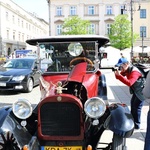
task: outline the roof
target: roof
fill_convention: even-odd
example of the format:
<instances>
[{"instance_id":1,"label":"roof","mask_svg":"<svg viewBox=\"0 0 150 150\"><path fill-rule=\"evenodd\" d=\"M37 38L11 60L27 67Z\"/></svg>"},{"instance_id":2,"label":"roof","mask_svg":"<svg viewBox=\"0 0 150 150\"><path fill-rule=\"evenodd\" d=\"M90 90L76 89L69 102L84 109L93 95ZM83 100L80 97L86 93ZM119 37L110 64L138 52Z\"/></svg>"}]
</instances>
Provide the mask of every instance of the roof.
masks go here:
<instances>
[{"instance_id":1,"label":"roof","mask_svg":"<svg viewBox=\"0 0 150 150\"><path fill-rule=\"evenodd\" d=\"M93 40L93 42L97 41L99 43L99 47L104 45L108 43L109 42L109 38L103 36L97 35L63 35L59 36L51 36L38 38L25 40L27 41L25 42L28 43L28 44L36 46L38 43L47 42L80 42L78 41L82 42L81 41L83 42L88 41L86 42L90 41L92 42Z\"/></svg>"}]
</instances>

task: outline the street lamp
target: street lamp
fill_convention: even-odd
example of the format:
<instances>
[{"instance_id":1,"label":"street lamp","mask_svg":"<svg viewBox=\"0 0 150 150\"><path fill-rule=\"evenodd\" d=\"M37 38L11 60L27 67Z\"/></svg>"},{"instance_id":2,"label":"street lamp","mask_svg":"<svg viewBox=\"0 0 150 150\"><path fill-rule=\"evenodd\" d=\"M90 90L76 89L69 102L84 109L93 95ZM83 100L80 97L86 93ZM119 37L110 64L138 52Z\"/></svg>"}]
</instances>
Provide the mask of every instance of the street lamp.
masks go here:
<instances>
[{"instance_id":1,"label":"street lamp","mask_svg":"<svg viewBox=\"0 0 150 150\"><path fill-rule=\"evenodd\" d=\"M127 5L131 6L130 7L129 11L131 12L131 19L130 17L131 21L131 54L130 55L132 60L133 56L133 44L134 40L133 29L133 14L135 11L139 11L141 7L139 3L139 6L137 10L133 9L133 5L134 1L132 0L131 0L129 4L126 3L124 6L124 10L127 11L126 6Z\"/></svg>"},{"instance_id":2,"label":"street lamp","mask_svg":"<svg viewBox=\"0 0 150 150\"><path fill-rule=\"evenodd\" d=\"M50 9L51 4L51 0L47 0L48 6L49 19L49 37L51 34L51 7Z\"/></svg>"}]
</instances>

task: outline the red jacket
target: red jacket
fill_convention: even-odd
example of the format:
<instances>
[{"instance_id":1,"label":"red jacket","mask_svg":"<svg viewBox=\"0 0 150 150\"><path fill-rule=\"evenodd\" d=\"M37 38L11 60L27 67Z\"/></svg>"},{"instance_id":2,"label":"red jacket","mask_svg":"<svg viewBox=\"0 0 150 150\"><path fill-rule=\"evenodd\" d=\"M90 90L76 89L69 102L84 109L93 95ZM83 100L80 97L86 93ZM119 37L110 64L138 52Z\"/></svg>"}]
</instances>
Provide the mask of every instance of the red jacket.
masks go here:
<instances>
[{"instance_id":1,"label":"red jacket","mask_svg":"<svg viewBox=\"0 0 150 150\"><path fill-rule=\"evenodd\" d=\"M118 79L125 84L130 87L138 80L136 79L140 79L138 78L142 76L142 75L139 71L138 69L134 69L130 72L128 69L126 72L120 72L120 75L116 75L115 73L116 79Z\"/></svg>"}]
</instances>

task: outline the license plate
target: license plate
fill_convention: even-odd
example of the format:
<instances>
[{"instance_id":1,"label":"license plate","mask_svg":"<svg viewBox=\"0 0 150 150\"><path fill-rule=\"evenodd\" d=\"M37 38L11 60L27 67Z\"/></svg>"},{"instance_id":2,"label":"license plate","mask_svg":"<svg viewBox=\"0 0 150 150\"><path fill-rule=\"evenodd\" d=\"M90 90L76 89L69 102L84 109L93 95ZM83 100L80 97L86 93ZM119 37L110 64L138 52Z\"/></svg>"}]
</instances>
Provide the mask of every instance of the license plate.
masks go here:
<instances>
[{"instance_id":1,"label":"license plate","mask_svg":"<svg viewBox=\"0 0 150 150\"><path fill-rule=\"evenodd\" d=\"M1 81L0 86L6 86L6 83L2 83Z\"/></svg>"},{"instance_id":2,"label":"license plate","mask_svg":"<svg viewBox=\"0 0 150 150\"><path fill-rule=\"evenodd\" d=\"M41 150L82 150L82 146L68 146L62 147L48 146L41 146Z\"/></svg>"}]
</instances>

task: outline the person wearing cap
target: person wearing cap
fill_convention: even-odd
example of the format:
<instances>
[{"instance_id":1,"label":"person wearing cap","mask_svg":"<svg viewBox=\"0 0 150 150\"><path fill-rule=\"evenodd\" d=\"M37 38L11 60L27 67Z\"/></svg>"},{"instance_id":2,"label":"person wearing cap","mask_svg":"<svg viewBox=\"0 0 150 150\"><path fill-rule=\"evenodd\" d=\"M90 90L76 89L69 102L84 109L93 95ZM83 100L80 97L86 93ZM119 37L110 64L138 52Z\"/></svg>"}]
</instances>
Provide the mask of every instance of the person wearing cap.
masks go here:
<instances>
[{"instance_id":1,"label":"person wearing cap","mask_svg":"<svg viewBox=\"0 0 150 150\"><path fill-rule=\"evenodd\" d=\"M140 129L141 117L141 111L145 98L142 92L144 86L144 82L142 77L142 73L134 66L132 66L126 58L122 58L120 62L115 65L116 66L120 68L120 70L116 70L114 71L116 79L120 80L123 83L128 86L132 95L131 100L131 113L133 117L135 126L135 129Z\"/></svg>"},{"instance_id":2,"label":"person wearing cap","mask_svg":"<svg viewBox=\"0 0 150 150\"><path fill-rule=\"evenodd\" d=\"M121 63L122 61L125 57L124 58L123 53L120 53L121 57L121 59L120 57L116 65L115 66L116 68L117 66L117 64Z\"/></svg>"}]
</instances>

